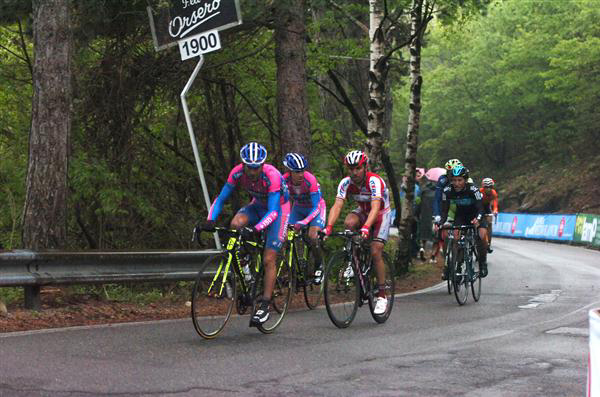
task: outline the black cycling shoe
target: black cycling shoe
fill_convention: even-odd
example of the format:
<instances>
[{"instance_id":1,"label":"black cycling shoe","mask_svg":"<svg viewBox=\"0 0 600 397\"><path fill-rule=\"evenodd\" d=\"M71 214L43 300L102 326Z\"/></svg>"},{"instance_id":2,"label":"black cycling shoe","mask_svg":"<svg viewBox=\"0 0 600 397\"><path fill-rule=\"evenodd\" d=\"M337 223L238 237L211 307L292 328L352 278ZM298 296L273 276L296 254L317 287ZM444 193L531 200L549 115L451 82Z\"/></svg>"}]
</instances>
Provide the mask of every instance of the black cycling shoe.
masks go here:
<instances>
[{"instance_id":1,"label":"black cycling shoe","mask_svg":"<svg viewBox=\"0 0 600 397\"><path fill-rule=\"evenodd\" d=\"M488 253L492 253L493 251L494 250L490 247L488 247L487 251Z\"/></svg>"},{"instance_id":2,"label":"black cycling shoe","mask_svg":"<svg viewBox=\"0 0 600 397\"><path fill-rule=\"evenodd\" d=\"M256 326L264 323L268 320L269 316L269 301L262 300L258 305L256 310L252 316L250 326Z\"/></svg>"},{"instance_id":3,"label":"black cycling shoe","mask_svg":"<svg viewBox=\"0 0 600 397\"><path fill-rule=\"evenodd\" d=\"M481 262L480 265L480 276L481 278L485 278L487 276L488 272L487 266L487 262Z\"/></svg>"}]
</instances>

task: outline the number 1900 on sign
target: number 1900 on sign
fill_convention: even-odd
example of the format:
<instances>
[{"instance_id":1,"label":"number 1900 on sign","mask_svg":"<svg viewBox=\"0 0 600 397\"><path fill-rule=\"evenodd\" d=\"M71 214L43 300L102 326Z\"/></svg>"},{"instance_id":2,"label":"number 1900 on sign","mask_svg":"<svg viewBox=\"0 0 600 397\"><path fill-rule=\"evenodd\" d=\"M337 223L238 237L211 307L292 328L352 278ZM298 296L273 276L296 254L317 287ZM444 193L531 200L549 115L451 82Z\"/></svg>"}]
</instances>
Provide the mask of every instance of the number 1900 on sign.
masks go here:
<instances>
[{"instance_id":1,"label":"number 1900 on sign","mask_svg":"<svg viewBox=\"0 0 600 397\"><path fill-rule=\"evenodd\" d=\"M218 32L219 31L213 30L182 40L178 42L182 61L199 55L217 50L221 48L220 40Z\"/></svg>"}]
</instances>

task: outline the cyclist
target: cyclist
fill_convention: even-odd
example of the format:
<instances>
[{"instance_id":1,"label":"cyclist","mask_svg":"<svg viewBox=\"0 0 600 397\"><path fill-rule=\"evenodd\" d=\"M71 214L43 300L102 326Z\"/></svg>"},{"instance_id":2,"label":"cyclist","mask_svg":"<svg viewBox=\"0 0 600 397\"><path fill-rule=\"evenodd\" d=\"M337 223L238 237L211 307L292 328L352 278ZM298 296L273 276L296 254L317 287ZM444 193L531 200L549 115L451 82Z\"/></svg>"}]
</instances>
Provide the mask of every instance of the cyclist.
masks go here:
<instances>
[{"instance_id":1,"label":"cyclist","mask_svg":"<svg viewBox=\"0 0 600 397\"><path fill-rule=\"evenodd\" d=\"M441 220L436 224L436 229L446 221L450 204L452 202L456 204L456 209L454 223L455 226L471 224L475 225L478 231L476 241L477 251L479 260L481 277L487 277L487 231L482 202L482 195L478 188L468 181L469 177L469 171L462 165L458 165L453 168L451 172L451 184L444 189L442 196ZM455 231L455 237L458 238L458 231Z\"/></svg>"},{"instance_id":2,"label":"cyclist","mask_svg":"<svg viewBox=\"0 0 600 397\"><path fill-rule=\"evenodd\" d=\"M314 282L319 285L322 280L322 256L318 244L318 232L324 228L326 216L326 206L325 201L322 197L319 184L315 176L307 170L308 166L308 162L304 156L298 153L287 153L284 158L283 164L289 171L284 174L283 178L286 183L293 205L290 213L289 224L294 225L294 229L298 231L308 226L308 235L314 252L317 265L314 276Z\"/></svg>"},{"instance_id":3,"label":"cyclist","mask_svg":"<svg viewBox=\"0 0 600 397\"><path fill-rule=\"evenodd\" d=\"M281 174L273 165L265 163L267 156L267 151L264 146L256 142L251 142L241 147L240 154L242 162L232 169L225 184L220 193L211 206L207 220L203 225L204 230L214 230L215 224L224 203L236 187L244 189L251 195L252 201L237 212L230 224L231 228L241 231L247 238L251 238L256 233L264 230L266 234L266 240L263 257L264 275L264 293L251 319L251 324L255 325L266 322L269 317L269 307L275 283L275 265L277 253L282 246L285 239L289 215L289 197L286 185Z\"/></svg>"},{"instance_id":4,"label":"cyclist","mask_svg":"<svg viewBox=\"0 0 600 397\"><path fill-rule=\"evenodd\" d=\"M450 184L450 172L455 167L463 164L460 160L455 158L447 161L444 166L446 173L441 175L438 180L435 189L435 196L433 202L433 216L434 232L438 243L435 247L431 257L431 261L434 262L437 255L441 248L443 256L446 252L445 241L446 241L447 231L443 229L436 228L435 225L439 223L441 219L441 211L443 190ZM446 280L448 276L447 273L448 268L445 263L441 279Z\"/></svg>"},{"instance_id":5,"label":"cyclist","mask_svg":"<svg viewBox=\"0 0 600 397\"><path fill-rule=\"evenodd\" d=\"M374 313L378 315L385 313L388 303L385 297L384 285L385 277L385 268L383 260L383 249L388 236L391 223L391 216L389 192L384 180L377 174L368 171L368 156L360 150L353 150L346 155L344 160L349 176L343 178L339 184L335 202L330 212L325 230L325 235L330 235L334 225L340 214L347 196L351 197L359 206L346 216L344 223L346 229L359 230L363 238L367 238L372 234L371 253L375 266L378 285L378 293ZM351 272L351 268L345 271Z\"/></svg>"},{"instance_id":6,"label":"cyclist","mask_svg":"<svg viewBox=\"0 0 600 397\"><path fill-rule=\"evenodd\" d=\"M492 253L494 251L491 249L492 231L492 214L495 220L498 213L498 196L497 192L494 188L495 183L492 178L484 178L482 181L482 187L479 189L483 196L482 200L484 207L485 214L486 214L488 242L488 253Z\"/></svg>"}]
</instances>

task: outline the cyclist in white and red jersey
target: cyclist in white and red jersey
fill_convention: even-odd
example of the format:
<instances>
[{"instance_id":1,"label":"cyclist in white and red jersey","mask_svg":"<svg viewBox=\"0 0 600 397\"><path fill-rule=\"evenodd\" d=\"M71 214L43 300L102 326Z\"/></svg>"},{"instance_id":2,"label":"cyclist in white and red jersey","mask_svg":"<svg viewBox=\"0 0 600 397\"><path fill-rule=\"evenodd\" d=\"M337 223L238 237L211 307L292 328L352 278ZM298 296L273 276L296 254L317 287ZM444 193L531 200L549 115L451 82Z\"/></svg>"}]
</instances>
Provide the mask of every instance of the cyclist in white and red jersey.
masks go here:
<instances>
[{"instance_id":1,"label":"cyclist in white and red jersey","mask_svg":"<svg viewBox=\"0 0 600 397\"><path fill-rule=\"evenodd\" d=\"M244 235L251 237L254 233L266 230L266 240L263 258L263 266L265 267L264 294L261 301L252 317L252 324L264 323L269 317L269 306L274 288L275 280L275 263L277 255L285 240L290 208L289 197L286 184L281 174L274 166L264 163L268 153L264 146L256 142L251 142L241 147L240 154L243 163L234 167L230 173L227 182L210 208L207 220L203 225L204 230L214 230L215 224L224 203L236 187L246 190L252 196L252 201L237 212L230 224L231 228L241 230Z\"/></svg>"},{"instance_id":2,"label":"cyclist in white and red jersey","mask_svg":"<svg viewBox=\"0 0 600 397\"><path fill-rule=\"evenodd\" d=\"M385 269L383 259L383 251L384 245L388 238L391 219L389 192L384 180L378 175L368 171L368 156L363 152L355 149L346 155L344 161L349 173L339 184L335 203L331 210L325 230L325 235L330 235L334 225L340 214L347 197L351 197L359 206L346 216L344 223L346 229L358 231L359 229L364 239L372 235L371 254L375 264L376 274L379 290L374 313L379 315L385 313L388 303L384 292Z\"/></svg>"},{"instance_id":3,"label":"cyclist in white and red jersey","mask_svg":"<svg viewBox=\"0 0 600 397\"><path fill-rule=\"evenodd\" d=\"M316 267L314 275L314 280L315 284L320 284L322 280L323 267L322 266L322 257L318 243L318 232L324 228L326 215L326 206L325 201L322 197L319 183L314 175L306 170L308 167L308 163L305 157L298 153L289 153L284 156L283 164L289 171L284 174L283 177L289 191L292 203L289 222L290 225L294 225L294 230L299 231L303 228L308 227L308 236L313 248L312 252L314 253L316 262Z\"/></svg>"}]
</instances>

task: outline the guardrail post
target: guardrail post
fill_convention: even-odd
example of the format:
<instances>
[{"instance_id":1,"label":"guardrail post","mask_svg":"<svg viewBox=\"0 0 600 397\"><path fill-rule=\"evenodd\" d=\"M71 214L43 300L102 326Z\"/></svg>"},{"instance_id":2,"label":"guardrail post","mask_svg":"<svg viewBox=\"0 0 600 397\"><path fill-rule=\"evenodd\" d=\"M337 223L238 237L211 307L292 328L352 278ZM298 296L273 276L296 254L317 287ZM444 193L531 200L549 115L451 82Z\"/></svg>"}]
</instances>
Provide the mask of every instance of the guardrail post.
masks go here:
<instances>
[{"instance_id":1,"label":"guardrail post","mask_svg":"<svg viewBox=\"0 0 600 397\"><path fill-rule=\"evenodd\" d=\"M24 289L24 294L25 308L28 309L37 311L41 310L40 287L38 286L25 286Z\"/></svg>"}]
</instances>

